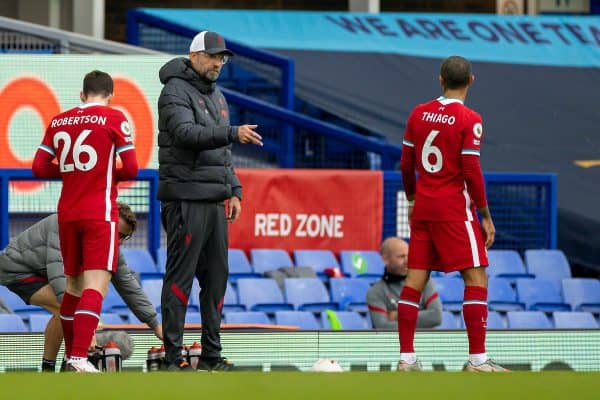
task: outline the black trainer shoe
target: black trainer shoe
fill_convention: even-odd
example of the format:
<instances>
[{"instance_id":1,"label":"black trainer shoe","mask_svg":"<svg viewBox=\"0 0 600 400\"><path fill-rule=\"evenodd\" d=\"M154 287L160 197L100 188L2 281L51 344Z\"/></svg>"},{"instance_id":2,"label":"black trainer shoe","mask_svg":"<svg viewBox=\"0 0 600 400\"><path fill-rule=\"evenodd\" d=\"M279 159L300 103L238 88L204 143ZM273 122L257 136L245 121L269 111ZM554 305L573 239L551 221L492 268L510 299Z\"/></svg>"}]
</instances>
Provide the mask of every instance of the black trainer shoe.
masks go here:
<instances>
[{"instance_id":1,"label":"black trainer shoe","mask_svg":"<svg viewBox=\"0 0 600 400\"><path fill-rule=\"evenodd\" d=\"M184 360L179 360L173 363L172 363L167 366L166 370L170 372L179 372L177 371L186 372L193 372L194 370L188 362Z\"/></svg>"},{"instance_id":2,"label":"black trainer shoe","mask_svg":"<svg viewBox=\"0 0 600 400\"><path fill-rule=\"evenodd\" d=\"M223 357L205 358L200 357L197 366L197 370L202 371L232 371L234 368L234 364L230 361Z\"/></svg>"}]
</instances>

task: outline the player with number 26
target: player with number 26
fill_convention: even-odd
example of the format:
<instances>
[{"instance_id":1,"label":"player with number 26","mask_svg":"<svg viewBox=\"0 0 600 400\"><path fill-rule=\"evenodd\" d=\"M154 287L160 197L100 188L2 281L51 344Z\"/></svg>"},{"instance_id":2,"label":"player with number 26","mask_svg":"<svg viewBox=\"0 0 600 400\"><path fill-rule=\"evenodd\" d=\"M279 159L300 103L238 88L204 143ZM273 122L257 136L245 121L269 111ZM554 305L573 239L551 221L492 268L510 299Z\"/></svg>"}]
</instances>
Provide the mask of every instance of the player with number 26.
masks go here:
<instances>
[{"instance_id":1,"label":"player with number 26","mask_svg":"<svg viewBox=\"0 0 600 400\"><path fill-rule=\"evenodd\" d=\"M80 98L83 103L56 116L50 121L41 144L38 148L32 166L33 174L40 178L61 178L63 183L58 205L59 236L67 283L60 311L61 324L63 329L68 369L77 372L99 372L87 359L87 351L98 323L103 299L107 292L110 279L117 268L119 235L118 229L117 182L136 178L138 167L129 123L123 113L108 106L113 95L113 81L109 74L95 70L85 75ZM122 168L117 168L117 154L122 162ZM52 162L56 157L58 164Z\"/></svg>"}]
</instances>

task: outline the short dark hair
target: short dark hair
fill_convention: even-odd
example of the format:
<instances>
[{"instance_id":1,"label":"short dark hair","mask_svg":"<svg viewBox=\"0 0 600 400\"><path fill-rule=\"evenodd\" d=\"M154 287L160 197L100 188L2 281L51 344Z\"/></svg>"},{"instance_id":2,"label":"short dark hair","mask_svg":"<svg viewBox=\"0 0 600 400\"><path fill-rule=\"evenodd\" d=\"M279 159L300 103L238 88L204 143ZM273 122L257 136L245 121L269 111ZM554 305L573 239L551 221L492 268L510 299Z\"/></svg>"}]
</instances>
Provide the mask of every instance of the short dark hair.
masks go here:
<instances>
[{"instance_id":1,"label":"short dark hair","mask_svg":"<svg viewBox=\"0 0 600 400\"><path fill-rule=\"evenodd\" d=\"M470 82L472 74L471 65L467 59L459 56L450 56L443 61L440 70L440 76L442 77L444 89L458 89L467 86Z\"/></svg>"},{"instance_id":2,"label":"short dark hair","mask_svg":"<svg viewBox=\"0 0 600 400\"><path fill-rule=\"evenodd\" d=\"M98 70L94 70L85 75L83 82L83 92L85 96L89 96L91 94L101 95L102 96L107 97L113 93L114 85L113 81L111 77L108 73Z\"/></svg>"},{"instance_id":3,"label":"short dark hair","mask_svg":"<svg viewBox=\"0 0 600 400\"><path fill-rule=\"evenodd\" d=\"M117 202L119 214L119 217L123 219L132 229L132 233L135 232L137 225L137 220L135 215L131 209L128 204L121 202Z\"/></svg>"}]
</instances>

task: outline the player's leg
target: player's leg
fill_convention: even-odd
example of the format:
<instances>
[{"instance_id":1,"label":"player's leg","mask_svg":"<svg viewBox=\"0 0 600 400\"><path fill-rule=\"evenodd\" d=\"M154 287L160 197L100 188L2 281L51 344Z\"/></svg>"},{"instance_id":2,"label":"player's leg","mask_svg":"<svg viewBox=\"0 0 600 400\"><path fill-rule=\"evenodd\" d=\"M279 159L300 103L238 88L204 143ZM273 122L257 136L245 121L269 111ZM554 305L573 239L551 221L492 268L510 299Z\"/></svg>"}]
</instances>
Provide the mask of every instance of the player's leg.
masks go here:
<instances>
[{"instance_id":1,"label":"player's leg","mask_svg":"<svg viewBox=\"0 0 600 400\"><path fill-rule=\"evenodd\" d=\"M74 333L73 328L74 315L81 296L81 285L82 283L78 277L81 272L80 268L83 260L81 242L81 237L77 223L64 223L59 222L59 235L60 245L66 279L66 287L60 307L60 319L65 345L65 356L68 360L71 356L73 337Z\"/></svg>"},{"instance_id":2,"label":"player's leg","mask_svg":"<svg viewBox=\"0 0 600 400\"><path fill-rule=\"evenodd\" d=\"M103 299L108 290L108 286L113 272L117 269L118 251L118 232L117 223L113 221L81 221L79 224L82 236L82 250L83 258L81 278L82 284L81 298L74 313L73 330L74 331L71 355L68 365L79 372L98 372L87 359L88 350L99 321Z\"/></svg>"},{"instance_id":3,"label":"player's leg","mask_svg":"<svg viewBox=\"0 0 600 400\"><path fill-rule=\"evenodd\" d=\"M465 368L466 371L479 372L505 372L507 370L488 358L486 351L485 344L487 329L487 318L488 314L487 299L487 286L488 280L485 268L471 268L460 271L465 283L463 307L463 314L468 336L469 346L469 360Z\"/></svg>"},{"instance_id":4,"label":"player's leg","mask_svg":"<svg viewBox=\"0 0 600 400\"><path fill-rule=\"evenodd\" d=\"M417 221L411 225L411 238L408 259L408 274L398 302L398 330L400 346L400 361L398 365L398 370L420 370L420 366L417 362L417 358L414 349L414 337L417 324L418 313L421 294L429 277L429 269L433 263L435 256L435 252L429 234L427 223Z\"/></svg>"},{"instance_id":5,"label":"player's leg","mask_svg":"<svg viewBox=\"0 0 600 400\"><path fill-rule=\"evenodd\" d=\"M228 230L224 207L222 204L211 204L207 206L212 208L211 225L214 231L206 244L201 257L196 274L200 285L200 305L203 329L201 339L202 351L197 369L202 370L229 370L233 369L233 364L221 357L220 329L222 308L228 279Z\"/></svg>"},{"instance_id":6,"label":"player's leg","mask_svg":"<svg viewBox=\"0 0 600 400\"><path fill-rule=\"evenodd\" d=\"M201 211L202 205L198 202L171 201L162 203L161 217L167 236L167 254L166 267L161 296L161 304L163 331L165 350L165 360L168 370L177 371L187 371L192 369L181 358L185 318L189 296L201 251L209 234L207 227L207 222Z\"/></svg>"},{"instance_id":7,"label":"player's leg","mask_svg":"<svg viewBox=\"0 0 600 400\"><path fill-rule=\"evenodd\" d=\"M31 295L29 302L31 304L41 306L53 314L48 322L44 334L44 346L42 366L42 371L54 372L55 368L57 355L63 339L63 333L60 318L60 305L56 296L51 286L47 284Z\"/></svg>"},{"instance_id":8,"label":"player's leg","mask_svg":"<svg viewBox=\"0 0 600 400\"><path fill-rule=\"evenodd\" d=\"M488 264L487 253L481 228L477 219L471 221L435 223L434 241L440 257L440 264L445 272L460 271L465 283L463 303L463 312L469 343L469 365L481 365L486 363L487 357L485 347L487 312L487 274L485 268Z\"/></svg>"}]
</instances>

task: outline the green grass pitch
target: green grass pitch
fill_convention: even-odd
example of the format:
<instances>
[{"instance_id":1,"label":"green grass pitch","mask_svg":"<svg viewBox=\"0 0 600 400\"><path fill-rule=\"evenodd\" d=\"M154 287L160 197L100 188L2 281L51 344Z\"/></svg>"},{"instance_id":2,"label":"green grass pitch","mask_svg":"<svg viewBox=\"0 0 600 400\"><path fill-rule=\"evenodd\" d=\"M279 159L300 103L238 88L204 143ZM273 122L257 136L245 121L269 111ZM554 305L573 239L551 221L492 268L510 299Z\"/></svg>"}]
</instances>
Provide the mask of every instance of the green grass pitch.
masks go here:
<instances>
[{"instance_id":1,"label":"green grass pitch","mask_svg":"<svg viewBox=\"0 0 600 400\"><path fill-rule=\"evenodd\" d=\"M1 398L5 400L28 399L95 400L124 399L128 400L177 399L242 399L246 400L279 399L413 399L417 400L434 399L479 399L483 400L498 399L569 399L576 400L597 398L600 388L600 373L550 372L519 372L504 374L484 374L449 372L410 373L376 372L318 373L287 372L173 373L146 373L124 372L117 374L88 375L75 374L6 373L0 375Z\"/></svg>"}]
</instances>

